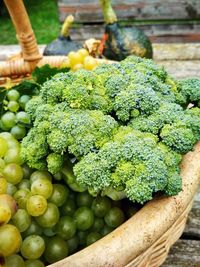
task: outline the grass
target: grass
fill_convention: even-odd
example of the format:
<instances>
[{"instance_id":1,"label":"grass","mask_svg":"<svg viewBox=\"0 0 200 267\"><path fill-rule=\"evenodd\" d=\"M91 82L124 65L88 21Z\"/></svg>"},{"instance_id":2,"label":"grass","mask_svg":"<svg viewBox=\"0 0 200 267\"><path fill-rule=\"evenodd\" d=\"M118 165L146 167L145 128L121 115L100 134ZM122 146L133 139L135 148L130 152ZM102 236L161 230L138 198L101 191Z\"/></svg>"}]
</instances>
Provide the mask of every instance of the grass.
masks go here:
<instances>
[{"instance_id":1,"label":"grass","mask_svg":"<svg viewBox=\"0 0 200 267\"><path fill-rule=\"evenodd\" d=\"M60 27L58 16L57 0L24 0L25 5L34 31L39 44L45 44L50 42L57 37L59 33ZM0 45L17 44L16 34L15 30L8 13L4 12L0 17Z\"/></svg>"}]
</instances>

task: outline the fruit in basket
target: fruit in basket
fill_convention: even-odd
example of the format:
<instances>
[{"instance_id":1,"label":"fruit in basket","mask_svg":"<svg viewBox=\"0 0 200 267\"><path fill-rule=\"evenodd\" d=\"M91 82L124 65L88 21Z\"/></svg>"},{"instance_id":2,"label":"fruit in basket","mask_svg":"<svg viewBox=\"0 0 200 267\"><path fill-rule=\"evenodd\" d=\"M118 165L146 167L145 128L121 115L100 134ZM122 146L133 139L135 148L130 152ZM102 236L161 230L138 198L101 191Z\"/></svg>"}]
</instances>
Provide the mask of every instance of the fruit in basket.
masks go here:
<instances>
[{"instance_id":1,"label":"fruit in basket","mask_svg":"<svg viewBox=\"0 0 200 267\"><path fill-rule=\"evenodd\" d=\"M106 58L119 61L124 59L128 56L134 54L141 57L152 58L152 46L150 41L143 31L135 27L129 27L119 26L116 15L111 5L110 0L99 0L102 10L104 18L105 23L106 23L104 35L102 39L101 49L103 54Z\"/></svg>"},{"instance_id":2,"label":"fruit in basket","mask_svg":"<svg viewBox=\"0 0 200 267\"><path fill-rule=\"evenodd\" d=\"M57 39L53 41L45 47L43 54L48 56L49 55L67 55L70 51L74 51L78 50L81 46L77 43L71 40L69 33L69 29L74 20L74 17L71 15L69 15L65 20L63 24L61 32L58 38Z\"/></svg>"}]
</instances>

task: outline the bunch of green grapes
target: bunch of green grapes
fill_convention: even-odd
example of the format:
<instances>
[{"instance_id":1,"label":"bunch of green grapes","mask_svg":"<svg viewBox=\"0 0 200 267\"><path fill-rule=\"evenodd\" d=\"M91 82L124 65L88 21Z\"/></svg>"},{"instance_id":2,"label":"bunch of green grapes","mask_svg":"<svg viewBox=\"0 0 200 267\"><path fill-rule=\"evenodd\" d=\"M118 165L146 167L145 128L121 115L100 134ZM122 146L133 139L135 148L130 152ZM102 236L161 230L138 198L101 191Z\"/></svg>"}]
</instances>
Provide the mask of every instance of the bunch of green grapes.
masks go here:
<instances>
[{"instance_id":1,"label":"bunch of green grapes","mask_svg":"<svg viewBox=\"0 0 200 267\"><path fill-rule=\"evenodd\" d=\"M21 140L26 134L27 128L30 124L30 120L29 116L25 111L25 107L27 103L30 99L31 97L28 95L24 95L26 94L20 95L20 94L17 90L13 89L7 91L6 97L4 101L4 107L5 113L1 116L0 121L0 128L4 131L9 131L17 140Z\"/></svg>"},{"instance_id":2,"label":"bunch of green grapes","mask_svg":"<svg viewBox=\"0 0 200 267\"><path fill-rule=\"evenodd\" d=\"M99 196L94 198L87 192L75 192L67 186L64 180L53 176L47 171L40 171L31 169L20 160L20 143L11 133L3 132L0 135L0 240L4 240L0 245L0 254L4 259L7 267L34 267L41 267L52 263L62 259L91 244L107 234L124 222L130 216L131 206L129 210L126 203L126 212L123 211L123 202L115 202L106 197Z\"/></svg>"},{"instance_id":3,"label":"bunch of green grapes","mask_svg":"<svg viewBox=\"0 0 200 267\"><path fill-rule=\"evenodd\" d=\"M69 52L67 59L64 64L64 66L69 68L74 71L78 70L79 69L93 70L94 68L98 66L98 61L94 57L90 56L87 50L83 48L75 52L76 51L73 51Z\"/></svg>"}]
</instances>

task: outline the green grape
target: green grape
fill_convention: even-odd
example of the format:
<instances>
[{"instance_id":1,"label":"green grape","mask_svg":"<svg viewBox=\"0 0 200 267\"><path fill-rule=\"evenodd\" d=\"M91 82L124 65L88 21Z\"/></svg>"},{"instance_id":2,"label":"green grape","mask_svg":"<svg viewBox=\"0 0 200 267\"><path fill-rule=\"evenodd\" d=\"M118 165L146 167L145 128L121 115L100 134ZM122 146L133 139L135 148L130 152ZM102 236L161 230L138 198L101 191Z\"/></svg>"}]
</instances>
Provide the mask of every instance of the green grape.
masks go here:
<instances>
[{"instance_id":1,"label":"green grape","mask_svg":"<svg viewBox=\"0 0 200 267\"><path fill-rule=\"evenodd\" d=\"M0 159L0 171L4 169L5 165L6 165L4 160L1 158Z\"/></svg>"},{"instance_id":2,"label":"green grape","mask_svg":"<svg viewBox=\"0 0 200 267\"><path fill-rule=\"evenodd\" d=\"M79 193L77 194L76 201L78 207L86 206L89 207L92 205L93 198L86 190L85 192Z\"/></svg>"},{"instance_id":3,"label":"green grape","mask_svg":"<svg viewBox=\"0 0 200 267\"><path fill-rule=\"evenodd\" d=\"M71 238L67 240L68 247L69 253L70 254L71 254L77 251L79 244L79 239L77 235L76 235Z\"/></svg>"},{"instance_id":4,"label":"green grape","mask_svg":"<svg viewBox=\"0 0 200 267\"><path fill-rule=\"evenodd\" d=\"M60 213L59 215L59 211L56 205L52 203L49 203L48 202L46 211L42 215L35 218L37 222L40 226L44 228L48 228L52 227L56 225L59 219Z\"/></svg>"},{"instance_id":5,"label":"green grape","mask_svg":"<svg viewBox=\"0 0 200 267\"><path fill-rule=\"evenodd\" d=\"M123 211L119 208L118 207L114 207L110 209L107 213L104 218L107 225L111 227L115 228L122 224L124 222L125 218Z\"/></svg>"},{"instance_id":6,"label":"green grape","mask_svg":"<svg viewBox=\"0 0 200 267\"><path fill-rule=\"evenodd\" d=\"M53 191L51 197L50 196L49 201L53 203L58 207L62 206L66 201L68 197L69 193L69 189L64 185L60 184L53 184Z\"/></svg>"},{"instance_id":7,"label":"green grape","mask_svg":"<svg viewBox=\"0 0 200 267\"><path fill-rule=\"evenodd\" d=\"M97 232L92 232L88 234L86 241L87 246L92 245L90 244L94 243L101 238L101 234L100 234Z\"/></svg>"},{"instance_id":8,"label":"green grape","mask_svg":"<svg viewBox=\"0 0 200 267\"><path fill-rule=\"evenodd\" d=\"M22 160L20 156L20 147L15 147L13 148L9 149L11 148L9 148L5 156L4 155L4 160L6 164L11 163L22 164Z\"/></svg>"},{"instance_id":9,"label":"green grape","mask_svg":"<svg viewBox=\"0 0 200 267\"><path fill-rule=\"evenodd\" d=\"M18 189L30 189L30 180L26 179L22 179L20 183L18 185ZM24 176L24 171L23 174Z\"/></svg>"},{"instance_id":10,"label":"green grape","mask_svg":"<svg viewBox=\"0 0 200 267\"><path fill-rule=\"evenodd\" d=\"M67 200L60 209L61 210L61 214L64 215L68 215L72 216L75 212L76 208L76 204L74 200L72 199L67 199Z\"/></svg>"},{"instance_id":11,"label":"green grape","mask_svg":"<svg viewBox=\"0 0 200 267\"><path fill-rule=\"evenodd\" d=\"M28 165L24 164L22 167L23 171L23 175L24 179L28 179L28 181L33 171Z\"/></svg>"},{"instance_id":12,"label":"green grape","mask_svg":"<svg viewBox=\"0 0 200 267\"><path fill-rule=\"evenodd\" d=\"M16 121L24 124L30 124L30 118L28 114L28 113L25 112L25 111L21 111L17 113L16 116Z\"/></svg>"},{"instance_id":13,"label":"green grape","mask_svg":"<svg viewBox=\"0 0 200 267\"><path fill-rule=\"evenodd\" d=\"M23 176L23 171L20 165L19 165L15 163L10 163L6 165L3 171L3 173L5 177L8 182L13 184L15 185L17 184L22 180Z\"/></svg>"},{"instance_id":14,"label":"green grape","mask_svg":"<svg viewBox=\"0 0 200 267\"><path fill-rule=\"evenodd\" d=\"M30 190L25 188L26 189L21 189L17 190L13 196L17 203L19 207L19 208L26 209L26 206L28 198L31 196Z\"/></svg>"},{"instance_id":15,"label":"green grape","mask_svg":"<svg viewBox=\"0 0 200 267\"><path fill-rule=\"evenodd\" d=\"M52 181L50 181L46 178L40 178L36 179L36 180L32 182L31 189L31 193L35 195L36 193L36 195L40 195L47 199L52 195L53 190L53 186L51 182Z\"/></svg>"},{"instance_id":16,"label":"green grape","mask_svg":"<svg viewBox=\"0 0 200 267\"><path fill-rule=\"evenodd\" d=\"M6 267L25 267L25 264L23 259L20 255L16 254L12 254L14 255L11 255L7 257L6 257L5 261L6 265Z\"/></svg>"},{"instance_id":17,"label":"green grape","mask_svg":"<svg viewBox=\"0 0 200 267\"><path fill-rule=\"evenodd\" d=\"M9 224L6 224L0 227L0 240L3 240L3 242L0 242L0 255L2 255L4 257L10 256L10 255L15 253L18 252L21 245L22 240L21 237L19 230L13 225Z\"/></svg>"},{"instance_id":18,"label":"green grape","mask_svg":"<svg viewBox=\"0 0 200 267\"><path fill-rule=\"evenodd\" d=\"M8 111L1 116L1 120L2 124L5 128L10 129L16 124L16 115L12 112Z\"/></svg>"},{"instance_id":19,"label":"green grape","mask_svg":"<svg viewBox=\"0 0 200 267\"><path fill-rule=\"evenodd\" d=\"M102 236L105 236L114 230L115 229L111 227L106 224L105 224L101 231L100 232Z\"/></svg>"},{"instance_id":20,"label":"green grape","mask_svg":"<svg viewBox=\"0 0 200 267\"><path fill-rule=\"evenodd\" d=\"M26 260L25 263L25 267L45 267L45 266L42 261L38 260Z\"/></svg>"},{"instance_id":21,"label":"green grape","mask_svg":"<svg viewBox=\"0 0 200 267\"><path fill-rule=\"evenodd\" d=\"M51 237L56 235L55 231L51 228L44 228L43 230L43 234L48 237Z\"/></svg>"},{"instance_id":22,"label":"green grape","mask_svg":"<svg viewBox=\"0 0 200 267\"><path fill-rule=\"evenodd\" d=\"M43 253L45 249L45 243L42 237L41 237L37 235L30 235L23 240L20 250L21 253L24 258L32 260L36 260L36 259L40 258Z\"/></svg>"},{"instance_id":23,"label":"green grape","mask_svg":"<svg viewBox=\"0 0 200 267\"><path fill-rule=\"evenodd\" d=\"M27 229L27 230L22 233L23 238L28 236L31 235L40 235L41 237L42 233L42 229L37 223L34 219L32 219L30 225Z\"/></svg>"},{"instance_id":24,"label":"green grape","mask_svg":"<svg viewBox=\"0 0 200 267\"><path fill-rule=\"evenodd\" d=\"M6 153L8 149L8 145L6 140L2 137L0 137L0 158L5 156Z\"/></svg>"},{"instance_id":25,"label":"green grape","mask_svg":"<svg viewBox=\"0 0 200 267\"><path fill-rule=\"evenodd\" d=\"M66 240L71 238L75 235L76 231L76 224L74 220L69 216L64 216L60 218L59 221L56 226L56 231L57 235L61 237Z\"/></svg>"},{"instance_id":26,"label":"green grape","mask_svg":"<svg viewBox=\"0 0 200 267\"><path fill-rule=\"evenodd\" d=\"M0 227L5 224L8 223L11 217L11 211L9 207L10 206L5 205L1 205L0 203Z\"/></svg>"},{"instance_id":27,"label":"green grape","mask_svg":"<svg viewBox=\"0 0 200 267\"><path fill-rule=\"evenodd\" d=\"M8 184L5 178L1 177L1 174L0 177L0 194L6 194L7 192L7 191Z\"/></svg>"},{"instance_id":28,"label":"green grape","mask_svg":"<svg viewBox=\"0 0 200 267\"><path fill-rule=\"evenodd\" d=\"M33 195L35 196L30 196L27 201L26 206L27 211L30 215L36 217L34 216L39 216L45 213L45 212L47 208L47 202L45 198L43 196L39 195Z\"/></svg>"},{"instance_id":29,"label":"green grape","mask_svg":"<svg viewBox=\"0 0 200 267\"><path fill-rule=\"evenodd\" d=\"M14 139L12 135L13 134L11 134L8 132L1 132L0 135L0 137L4 138L6 141Z\"/></svg>"},{"instance_id":30,"label":"green grape","mask_svg":"<svg viewBox=\"0 0 200 267\"><path fill-rule=\"evenodd\" d=\"M77 234L79 240L79 244L82 246L86 245L86 240L88 235L88 231L78 231Z\"/></svg>"},{"instance_id":31,"label":"green grape","mask_svg":"<svg viewBox=\"0 0 200 267\"><path fill-rule=\"evenodd\" d=\"M110 210L111 206L111 200L107 197L105 197L97 196L94 200L92 204L92 210L93 210L95 215L98 217L104 217L109 210Z\"/></svg>"},{"instance_id":32,"label":"green grape","mask_svg":"<svg viewBox=\"0 0 200 267\"><path fill-rule=\"evenodd\" d=\"M99 232L103 229L104 225L104 221L103 218L95 217L94 220L94 222L92 226L91 230L95 232Z\"/></svg>"},{"instance_id":33,"label":"green grape","mask_svg":"<svg viewBox=\"0 0 200 267\"><path fill-rule=\"evenodd\" d=\"M19 105L17 101L12 100L8 102L7 106L9 111L13 112L17 112L19 108Z\"/></svg>"},{"instance_id":34,"label":"green grape","mask_svg":"<svg viewBox=\"0 0 200 267\"><path fill-rule=\"evenodd\" d=\"M14 185L10 183L7 183L7 192L5 192L11 196L13 196L17 191L17 187Z\"/></svg>"},{"instance_id":35,"label":"green grape","mask_svg":"<svg viewBox=\"0 0 200 267\"><path fill-rule=\"evenodd\" d=\"M81 207L77 209L74 215L74 220L75 218L77 228L78 230L82 230L84 231L88 229L93 225L94 221L94 216L93 212L90 208L86 207Z\"/></svg>"},{"instance_id":36,"label":"green grape","mask_svg":"<svg viewBox=\"0 0 200 267\"><path fill-rule=\"evenodd\" d=\"M8 206L11 212L11 216L12 216L16 213L17 209L17 204L14 198L8 194L0 194L0 205L3 206Z\"/></svg>"},{"instance_id":37,"label":"green grape","mask_svg":"<svg viewBox=\"0 0 200 267\"><path fill-rule=\"evenodd\" d=\"M11 136L13 137L6 140L8 144L8 147L9 149L20 148L20 144L18 140L17 141L13 135Z\"/></svg>"},{"instance_id":38,"label":"green grape","mask_svg":"<svg viewBox=\"0 0 200 267\"><path fill-rule=\"evenodd\" d=\"M21 108L24 109L25 109L25 107L28 102L31 98L29 95L22 95L19 99L19 101L18 101Z\"/></svg>"},{"instance_id":39,"label":"green grape","mask_svg":"<svg viewBox=\"0 0 200 267\"><path fill-rule=\"evenodd\" d=\"M50 242L47 244L46 249L44 255L44 256L48 263L53 263L62 259L68 256L68 246L66 241L59 237L55 236L56 237L52 237Z\"/></svg>"},{"instance_id":40,"label":"green grape","mask_svg":"<svg viewBox=\"0 0 200 267\"><path fill-rule=\"evenodd\" d=\"M18 140L22 140L23 138L26 134L26 130L24 126L16 125L10 129L12 130L10 131L13 136Z\"/></svg>"},{"instance_id":41,"label":"green grape","mask_svg":"<svg viewBox=\"0 0 200 267\"><path fill-rule=\"evenodd\" d=\"M30 178L30 182L32 183L39 178L45 178L49 180L50 181L52 181L52 177L50 173L46 171L35 171L31 174Z\"/></svg>"},{"instance_id":42,"label":"green grape","mask_svg":"<svg viewBox=\"0 0 200 267\"><path fill-rule=\"evenodd\" d=\"M8 100L9 100L12 101L10 100L17 101L19 99L20 95L18 91L14 89L12 89L7 92L7 96Z\"/></svg>"},{"instance_id":43,"label":"green grape","mask_svg":"<svg viewBox=\"0 0 200 267\"><path fill-rule=\"evenodd\" d=\"M27 230L31 223L31 218L29 214L28 214L26 210L22 209L18 209L14 216L12 218L13 224L18 228L20 232L23 232Z\"/></svg>"}]
</instances>

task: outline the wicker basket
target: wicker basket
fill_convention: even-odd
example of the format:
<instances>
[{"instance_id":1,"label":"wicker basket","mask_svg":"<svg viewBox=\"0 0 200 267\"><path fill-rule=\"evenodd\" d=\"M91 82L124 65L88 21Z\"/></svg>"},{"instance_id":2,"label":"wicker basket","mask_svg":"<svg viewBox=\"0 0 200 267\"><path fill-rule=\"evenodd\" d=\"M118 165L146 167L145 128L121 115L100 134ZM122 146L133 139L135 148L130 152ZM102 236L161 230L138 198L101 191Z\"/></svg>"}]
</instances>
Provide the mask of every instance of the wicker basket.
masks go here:
<instances>
[{"instance_id":1,"label":"wicker basket","mask_svg":"<svg viewBox=\"0 0 200 267\"><path fill-rule=\"evenodd\" d=\"M181 166L181 174L183 181L183 190L178 196L172 197L160 197L149 202L138 212L131 218L112 232L100 240L79 252L49 266L58 267L64 266L71 267L120 267L124 266L129 267L158 267L163 263L171 246L181 235L185 226L187 216L192 205L193 198L199 186L200 168L200 141L195 147L194 151L184 156ZM21 46L22 51L20 58L0 64L0 79L5 80L9 77L14 81L18 81L30 75L33 69L37 66L41 66L48 63L52 66L60 66L67 58L63 56L43 57L40 55L33 31L31 27L29 19L24 6L22 0L4 0L8 9L17 33L17 37Z\"/></svg>"}]
</instances>

